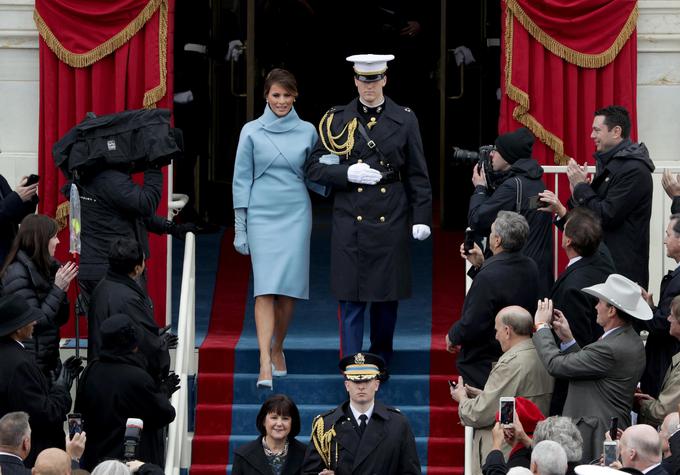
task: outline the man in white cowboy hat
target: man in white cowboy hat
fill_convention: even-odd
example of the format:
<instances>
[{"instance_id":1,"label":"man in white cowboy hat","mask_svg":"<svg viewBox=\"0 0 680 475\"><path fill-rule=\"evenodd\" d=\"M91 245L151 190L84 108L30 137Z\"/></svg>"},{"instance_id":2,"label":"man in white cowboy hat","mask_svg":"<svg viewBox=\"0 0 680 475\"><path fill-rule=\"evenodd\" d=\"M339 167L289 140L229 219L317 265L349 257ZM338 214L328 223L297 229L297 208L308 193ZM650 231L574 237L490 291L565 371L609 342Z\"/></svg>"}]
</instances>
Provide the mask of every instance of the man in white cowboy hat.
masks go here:
<instances>
[{"instance_id":1,"label":"man in white cowboy hat","mask_svg":"<svg viewBox=\"0 0 680 475\"><path fill-rule=\"evenodd\" d=\"M598 298L597 309L597 322L603 329L604 333L600 339L581 348L574 339L567 320L560 310L553 310L553 302L547 298L539 302L534 321L536 330L533 339L536 349L548 372L554 377L569 380L568 394L562 415L573 418L583 437L583 461L587 463L600 455L602 441L609 426L611 417L618 417L619 427L625 428L629 425L634 391L645 367L645 355L643 343L631 324L633 319L648 320L652 318L652 311L641 295L640 286L620 274L611 274L604 283L581 289L585 292ZM561 342L559 349L550 329L551 325Z\"/></svg>"}]
</instances>

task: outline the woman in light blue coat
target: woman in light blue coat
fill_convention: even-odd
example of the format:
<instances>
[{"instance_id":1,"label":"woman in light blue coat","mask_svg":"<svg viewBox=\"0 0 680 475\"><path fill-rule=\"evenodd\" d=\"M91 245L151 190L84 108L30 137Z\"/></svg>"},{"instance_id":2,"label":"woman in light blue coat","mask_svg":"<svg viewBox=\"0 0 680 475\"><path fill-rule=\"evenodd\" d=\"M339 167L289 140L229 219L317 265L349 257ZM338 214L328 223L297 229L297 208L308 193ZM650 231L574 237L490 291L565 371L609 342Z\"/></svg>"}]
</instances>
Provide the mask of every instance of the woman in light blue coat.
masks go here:
<instances>
[{"instance_id":1,"label":"woman in light blue coat","mask_svg":"<svg viewBox=\"0 0 680 475\"><path fill-rule=\"evenodd\" d=\"M272 376L285 376L287 372L283 344L292 315L296 299L309 299L309 254L311 227L311 204L302 167L318 138L314 126L298 118L293 105L298 94L295 77L284 69L273 69L265 80L264 94L267 102L263 115L245 125L240 134L233 179L233 198L235 217L235 247L238 252L251 255L253 270L255 305L255 319L260 356L260 368L257 387L273 389Z\"/></svg>"}]
</instances>

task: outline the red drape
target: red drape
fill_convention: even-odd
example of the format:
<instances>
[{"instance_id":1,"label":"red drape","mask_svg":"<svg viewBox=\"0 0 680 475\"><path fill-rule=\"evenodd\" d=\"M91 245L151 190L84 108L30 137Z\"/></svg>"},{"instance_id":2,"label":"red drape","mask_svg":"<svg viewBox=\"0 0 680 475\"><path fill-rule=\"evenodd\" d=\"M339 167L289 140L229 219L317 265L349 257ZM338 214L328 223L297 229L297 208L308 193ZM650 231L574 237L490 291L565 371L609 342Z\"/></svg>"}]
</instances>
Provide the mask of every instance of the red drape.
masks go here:
<instances>
[{"instance_id":1,"label":"red drape","mask_svg":"<svg viewBox=\"0 0 680 475\"><path fill-rule=\"evenodd\" d=\"M504 75L498 132L503 133L525 125L541 140L534 145L534 155L543 164L565 163L567 157L573 157L580 163L591 161L594 148L590 135L594 111L601 107L614 104L625 106L631 114L633 140L637 136L636 113L637 50L636 33L637 7L635 0L573 0L566 2L559 0L505 0L503 4L502 66Z\"/></svg>"},{"instance_id":2,"label":"red drape","mask_svg":"<svg viewBox=\"0 0 680 475\"><path fill-rule=\"evenodd\" d=\"M54 143L91 111L99 115L146 107L172 108L172 69L166 58L172 58L173 0L118 0L114 2L93 2L89 0L37 0L34 15L40 35L39 53L40 63L39 164L41 198L40 212L53 216L59 204L67 199L59 192L65 180L54 164L51 150ZM164 323L166 307L166 237L150 234L151 258L147 261L149 293L154 303L156 320ZM60 236L61 244L58 255L61 260L68 259L68 228ZM164 216L167 212L167 189L165 189L157 213ZM69 334L72 330L68 328L62 333Z\"/></svg>"}]
</instances>

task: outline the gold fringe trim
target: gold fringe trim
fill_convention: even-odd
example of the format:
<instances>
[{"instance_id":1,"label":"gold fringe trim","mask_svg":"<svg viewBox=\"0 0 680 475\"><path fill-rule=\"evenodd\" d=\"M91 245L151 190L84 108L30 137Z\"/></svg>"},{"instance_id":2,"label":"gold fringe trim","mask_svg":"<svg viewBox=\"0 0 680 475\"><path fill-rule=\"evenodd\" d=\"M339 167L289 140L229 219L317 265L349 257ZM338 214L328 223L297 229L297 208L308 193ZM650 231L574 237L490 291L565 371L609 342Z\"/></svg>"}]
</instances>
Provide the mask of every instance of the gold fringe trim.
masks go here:
<instances>
[{"instance_id":1,"label":"gold fringe trim","mask_svg":"<svg viewBox=\"0 0 680 475\"><path fill-rule=\"evenodd\" d=\"M70 205L69 201L66 201L59 204L55 212L55 219L58 225L59 232L68 227L69 223Z\"/></svg>"},{"instance_id":2,"label":"gold fringe trim","mask_svg":"<svg viewBox=\"0 0 680 475\"><path fill-rule=\"evenodd\" d=\"M159 72L160 80L159 85L145 92L143 100L143 107L149 109L156 108L156 103L160 101L166 94L167 68L167 45L168 23L168 4L167 0L161 0L159 16Z\"/></svg>"},{"instance_id":3,"label":"gold fringe trim","mask_svg":"<svg viewBox=\"0 0 680 475\"><path fill-rule=\"evenodd\" d=\"M554 162L558 165L566 165L571 157L564 154L564 143L559 137L545 129L541 123L532 115L527 112L530 110L530 99L528 94L512 84L513 36L513 14L509 9L506 13L505 36L504 35L505 50L505 93L512 100L518 104L513 111L513 118L529 129L538 139L549 147L554 153Z\"/></svg>"},{"instance_id":4,"label":"gold fringe trim","mask_svg":"<svg viewBox=\"0 0 680 475\"><path fill-rule=\"evenodd\" d=\"M535 39L551 52L561 58L575 65L586 68L600 68L605 66L614 60L629 38L634 31L636 27L638 16L638 7L636 3L624 26L611 46L603 52L598 54L590 54L582 53L568 47L557 41L540 28L523 10L517 3L516 0L507 0L507 9L513 13L519 22Z\"/></svg>"},{"instance_id":5,"label":"gold fringe trim","mask_svg":"<svg viewBox=\"0 0 680 475\"><path fill-rule=\"evenodd\" d=\"M39 33L47 45L61 61L73 67L79 68L86 67L100 60L114 51L130 40L148 21L165 0L149 0L148 4L142 10L126 27L108 40L89 51L85 53L74 53L66 49L60 42L52 32L38 12L37 7L34 11L33 18Z\"/></svg>"}]
</instances>

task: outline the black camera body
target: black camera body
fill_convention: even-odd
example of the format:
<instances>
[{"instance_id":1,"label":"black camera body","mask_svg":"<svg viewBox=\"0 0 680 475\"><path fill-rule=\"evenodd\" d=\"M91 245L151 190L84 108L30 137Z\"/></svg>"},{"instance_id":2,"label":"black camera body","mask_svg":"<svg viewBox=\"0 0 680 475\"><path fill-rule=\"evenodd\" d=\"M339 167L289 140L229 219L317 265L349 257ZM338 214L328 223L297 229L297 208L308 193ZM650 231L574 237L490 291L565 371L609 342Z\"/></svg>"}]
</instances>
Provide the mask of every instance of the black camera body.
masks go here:
<instances>
[{"instance_id":1,"label":"black camera body","mask_svg":"<svg viewBox=\"0 0 680 475\"><path fill-rule=\"evenodd\" d=\"M491 161L491 153L494 149L494 145L483 145L479 147L478 151L467 150L456 147L453 148L452 158L453 162L465 165L468 164L473 164L477 166L479 171L483 170L486 177L488 187L493 190L502 182L503 174L496 173L493 169Z\"/></svg>"}]
</instances>

